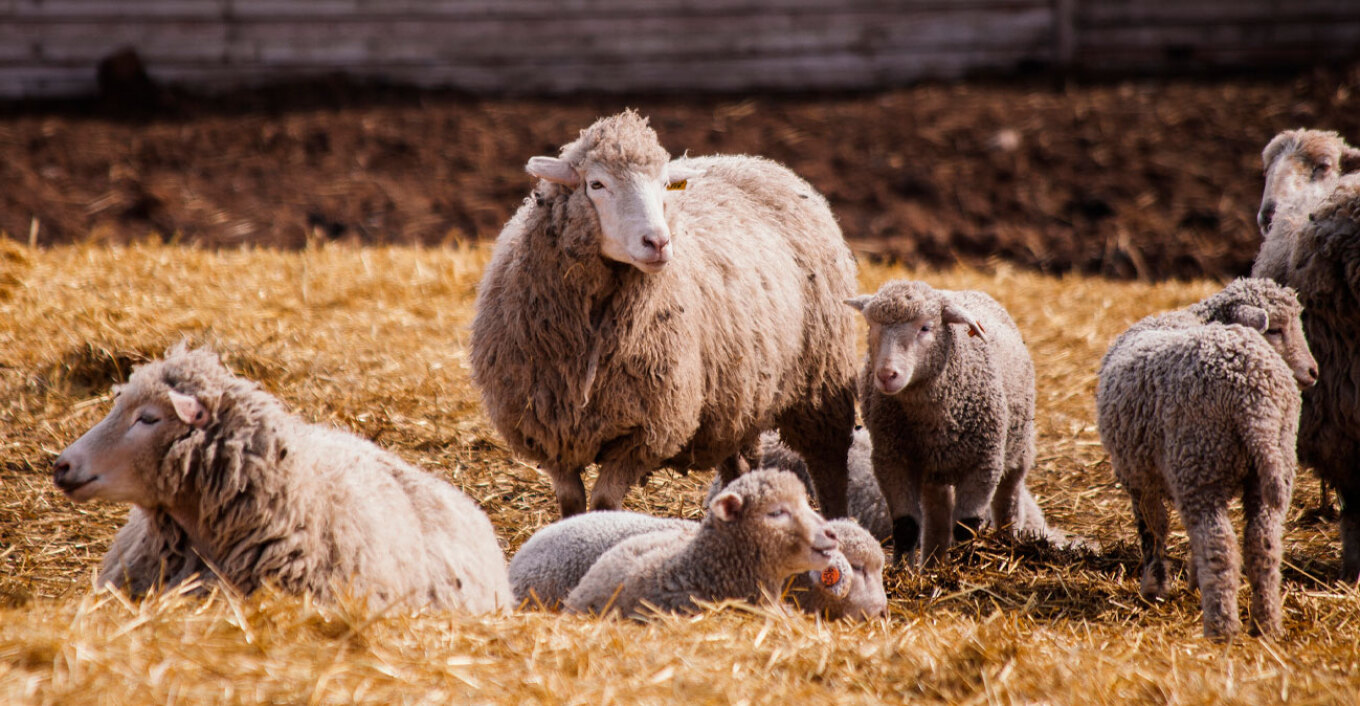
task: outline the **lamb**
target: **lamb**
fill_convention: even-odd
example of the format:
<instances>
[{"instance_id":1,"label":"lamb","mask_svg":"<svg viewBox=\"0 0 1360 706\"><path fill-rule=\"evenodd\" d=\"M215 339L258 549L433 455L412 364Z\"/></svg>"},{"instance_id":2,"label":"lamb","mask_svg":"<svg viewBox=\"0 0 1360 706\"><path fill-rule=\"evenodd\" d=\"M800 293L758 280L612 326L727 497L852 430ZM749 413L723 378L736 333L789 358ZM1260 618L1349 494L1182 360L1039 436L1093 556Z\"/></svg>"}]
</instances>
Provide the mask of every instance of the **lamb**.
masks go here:
<instances>
[{"instance_id":1,"label":"lamb","mask_svg":"<svg viewBox=\"0 0 1360 706\"><path fill-rule=\"evenodd\" d=\"M1130 495L1143 552L1140 591L1147 600L1165 597L1168 583L1165 561L1166 499L1169 495L1184 522L1191 545L1191 583L1200 586L1204 634L1211 638L1229 638L1241 629L1236 598L1241 562L1228 512L1229 499L1240 492L1246 517L1243 544L1248 578L1252 588L1251 617L1253 630L1266 635L1281 630L1280 570L1283 524L1296 470L1295 444L1301 402L1299 389L1316 381L1316 367L1303 334L1299 304L1292 291L1267 280L1241 280L1177 315L1151 316L1117 338L1101 362L1097 395L1098 427L1114 473Z\"/></svg>"},{"instance_id":2,"label":"lamb","mask_svg":"<svg viewBox=\"0 0 1360 706\"><path fill-rule=\"evenodd\" d=\"M301 421L255 383L232 375L209 349L189 350L181 343L163 358L135 368L126 385L116 388L114 408L109 415L61 453L54 463L54 482L76 502L101 499L134 504L128 523L119 531L101 567L97 582L140 595L157 586L174 587L197 572L247 594L269 582L290 593L308 592L326 601L345 591L364 596L374 607L398 604L484 613L508 610L512 603L503 555L486 514L465 494L371 443L346 432Z\"/></svg>"},{"instance_id":3,"label":"lamb","mask_svg":"<svg viewBox=\"0 0 1360 706\"><path fill-rule=\"evenodd\" d=\"M542 465L551 479L564 518L587 509L581 473L590 464L600 465L589 508L616 510L630 486L661 466L683 471L719 467L728 480L740 474L762 431L774 427L805 457L827 513L845 515L846 458L854 421L853 317L838 306L856 287L856 265L824 198L785 167L754 156L718 156L672 160L642 116L630 111L597 121L554 157L532 157L526 169L539 180L533 194L504 228L480 286L470 345L471 367L490 418L515 452Z\"/></svg>"},{"instance_id":4,"label":"lamb","mask_svg":"<svg viewBox=\"0 0 1360 706\"><path fill-rule=\"evenodd\" d=\"M757 600L778 595L784 581L795 574L823 570L832 565L838 549L836 532L810 506L800 481L790 473L754 469L733 481L709 506L709 511L697 531L671 530L641 534L622 541L599 557L567 597L566 606L570 612L600 614L616 611L625 616L641 618L650 607L664 612L695 612L698 600L714 602L729 599Z\"/></svg>"},{"instance_id":5,"label":"lamb","mask_svg":"<svg viewBox=\"0 0 1360 706\"><path fill-rule=\"evenodd\" d=\"M989 511L994 525L1017 529L1025 478L1035 458L1034 421L1035 380L1033 364L1017 327L1002 305L982 292L937 290L923 282L895 281L883 285L876 294L859 296L845 302L862 313L869 324L869 346L860 380L861 410L872 441L873 468L893 518L894 563L909 558L921 540L923 562L929 565L944 559L952 539L966 539L979 530Z\"/></svg>"},{"instance_id":6,"label":"lamb","mask_svg":"<svg viewBox=\"0 0 1360 706\"><path fill-rule=\"evenodd\" d=\"M580 515L558 521L534 534L511 560L509 570L512 589L520 605L532 604L549 609L558 608L597 559L612 547L629 538L645 534L678 530L691 537L700 530L700 523L629 512L604 511ZM886 613L886 599L882 575L884 556L879 541L853 520L837 519L829 522L840 544L839 557L824 571L796 575L786 595L806 612L825 615L829 618L869 619Z\"/></svg>"},{"instance_id":7,"label":"lamb","mask_svg":"<svg viewBox=\"0 0 1360 706\"><path fill-rule=\"evenodd\" d=\"M1310 221L1301 228L1284 282L1295 288L1303 307L1303 329L1321 368L1318 384L1304 392L1297 449L1302 463L1313 467L1322 480L1336 488L1341 501L1342 580L1353 583L1360 579L1360 471L1355 462L1360 456L1360 398L1354 382L1360 378L1360 307L1356 306L1360 295L1360 175L1348 175L1341 180L1331 195L1317 207Z\"/></svg>"},{"instance_id":8,"label":"lamb","mask_svg":"<svg viewBox=\"0 0 1360 706\"><path fill-rule=\"evenodd\" d=\"M1265 277L1287 284L1286 275L1298 230L1306 224L1310 213L1332 192L1342 175L1360 168L1360 149L1351 146L1336 132L1300 129L1284 131L1275 136L1261 153L1265 174L1265 186L1257 218L1263 241L1251 272L1253 277Z\"/></svg>"}]
</instances>

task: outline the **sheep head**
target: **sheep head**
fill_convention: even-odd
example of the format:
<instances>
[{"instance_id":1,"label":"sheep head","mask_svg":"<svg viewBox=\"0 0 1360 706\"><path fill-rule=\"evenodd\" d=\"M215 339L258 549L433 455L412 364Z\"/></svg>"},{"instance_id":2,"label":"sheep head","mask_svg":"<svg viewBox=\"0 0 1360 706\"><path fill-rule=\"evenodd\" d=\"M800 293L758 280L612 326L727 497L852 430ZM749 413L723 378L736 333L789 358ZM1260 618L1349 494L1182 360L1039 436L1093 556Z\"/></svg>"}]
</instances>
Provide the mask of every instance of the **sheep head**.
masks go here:
<instances>
[{"instance_id":1,"label":"sheep head","mask_svg":"<svg viewBox=\"0 0 1360 706\"><path fill-rule=\"evenodd\" d=\"M923 282L888 282L875 295L864 295L846 300L847 304L862 313L869 324L868 341L868 362L876 389L885 395L895 395L914 383L937 375L944 366L954 335L947 328L952 325L965 325L970 336L985 337L985 331L980 322L967 309L951 300L947 293L936 290Z\"/></svg>"},{"instance_id":2,"label":"sheep head","mask_svg":"<svg viewBox=\"0 0 1360 706\"><path fill-rule=\"evenodd\" d=\"M858 620L865 620L886 614L887 600L883 580L885 557L882 547L874 537L851 519L837 519L829 522L836 533L844 563L849 569L849 576L841 578L842 583L848 581L848 585L840 589L827 586L827 575L823 572L808 576L816 587L830 595L822 602L829 618L846 618Z\"/></svg>"},{"instance_id":3,"label":"sheep head","mask_svg":"<svg viewBox=\"0 0 1360 706\"><path fill-rule=\"evenodd\" d=\"M559 157L537 156L530 159L525 168L531 175L570 190L573 198L585 198L595 215L599 233L599 254L604 258L633 266L645 273L654 274L663 270L673 256L672 233L665 214L667 190L683 183L692 175L686 167L671 164L669 156L645 118L629 110L617 115L601 119L582 132L577 140L563 147Z\"/></svg>"},{"instance_id":4,"label":"sheep head","mask_svg":"<svg viewBox=\"0 0 1360 706\"><path fill-rule=\"evenodd\" d=\"M1302 308L1293 289L1264 278L1239 278L1219 292L1192 306L1192 310L1202 321L1241 325L1259 331L1290 368L1299 387L1305 389L1315 384L1318 376L1317 362L1312 355L1301 321Z\"/></svg>"},{"instance_id":5,"label":"sheep head","mask_svg":"<svg viewBox=\"0 0 1360 706\"><path fill-rule=\"evenodd\" d=\"M216 416L212 407L213 392L194 384L181 384L181 372L171 361L163 360L139 366L124 385L115 388L114 406L107 416L63 451L54 462L54 482L66 495L79 502L95 499L134 503L147 509L166 506L175 501L182 479L162 475L162 463L173 444L210 424ZM202 366L204 357L210 358L213 365L220 366L215 355L207 351L187 351L178 346L167 358L184 359Z\"/></svg>"},{"instance_id":6,"label":"sheep head","mask_svg":"<svg viewBox=\"0 0 1360 706\"><path fill-rule=\"evenodd\" d=\"M829 523L810 507L805 487L796 475L785 471L757 470L745 474L733 481L709 503L709 514L704 523L719 532L735 534L759 551L763 561L772 564L771 569L782 578L809 571L820 572L830 566L840 556L836 534Z\"/></svg>"},{"instance_id":7,"label":"sheep head","mask_svg":"<svg viewBox=\"0 0 1360 706\"><path fill-rule=\"evenodd\" d=\"M1360 169L1360 150L1350 146L1336 132L1301 129L1280 132L1263 150L1262 157L1265 174L1265 185L1258 215L1258 225L1264 238L1269 232L1281 206L1293 203L1304 205L1319 201L1327 196L1343 174ZM1307 208L1294 216L1307 217Z\"/></svg>"}]
</instances>

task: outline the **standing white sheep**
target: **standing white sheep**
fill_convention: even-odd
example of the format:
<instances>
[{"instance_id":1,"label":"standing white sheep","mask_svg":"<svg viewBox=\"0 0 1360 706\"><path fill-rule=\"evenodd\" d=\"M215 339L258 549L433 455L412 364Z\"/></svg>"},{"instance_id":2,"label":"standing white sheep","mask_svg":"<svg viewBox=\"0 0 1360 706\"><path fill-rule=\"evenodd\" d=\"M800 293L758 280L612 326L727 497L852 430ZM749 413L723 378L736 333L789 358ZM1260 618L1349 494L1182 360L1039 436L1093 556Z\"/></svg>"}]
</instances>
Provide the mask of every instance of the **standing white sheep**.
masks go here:
<instances>
[{"instance_id":1,"label":"standing white sheep","mask_svg":"<svg viewBox=\"0 0 1360 706\"><path fill-rule=\"evenodd\" d=\"M1344 174L1360 169L1360 149L1352 147L1336 132L1304 129L1282 131L1261 152L1265 175L1265 184L1257 218L1263 241L1252 270L1252 277L1266 277L1288 285L1287 272L1298 231L1307 224L1310 213L1330 194Z\"/></svg>"},{"instance_id":2,"label":"standing white sheep","mask_svg":"<svg viewBox=\"0 0 1360 706\"><path fill-rule=\"evenodd\" d=\"M1339 181L1333 193L1315 209L1311 219L1299 230L1290 265L1283 281L1295 289L1303 306L1303 328L1320 368L1317 385L1304 392L1298 442L1300 460L1313 468L1324 482L1336 488L1341 501L1342 580L1353 583L1360 579L1360 391L1356 388L1360 377L1360 175L1348 175Z\"/></svg>"},{"instance_id":3,"label":"standing white sheep","mask_svg":"<svg viewBox=\"0 0 1360 706\"><path fill-rule=\"evenodd\" d=\"M872 440L874 470L893 517L894 562L910 557L920 539L923 560L928 564L944 559L952 539L965 539L977 532L990 512L994 525L1018 529L1025 477L1034 462L1034 367L1017 327L1002 306L982 292L937 290L922 282L894 281L883 285L877 293L846 300L863 314L869 325L869 347L860 381L861 408Z\"/></svg>"},{"instance_id":4,"label":"standing white sheep","mask_svg":"<svg viewBox=\"0 0 1360 706\"><path fill-rule=\"evenodd\" d=\"M778 596L784 581L798 573L825 570L839 556L836 534L822 517L810 508L801 481L785 472L756 470L740 476L715 498L697 532L680 529L646 533L628 538L602 554L569 595L565 604L570 612L600 614L613 611L632 618L643 615L648 605L667 612L695 612L698 601L714 602L729 599L758 600Z\"/></svg>"},{"instance_id":5,"label":"standing white sheep","mask_svg":"<svg viewBox=\"0 0 1360 706\"><path fill-rule=\"evenodd\" d=\"M671 161L644 118L631 111L597 121L554 157L532 157L526 169L540 179L533 194L503 230L480 287L471 340L471 365L489 416L516 453L542 464L552 480L563 517L588 508L581 472L592 463L600 466L589 508L617 510L629 487L657 468L704 469L719 466L729 480L739 474L761 431L778 426L787 442L806 457L825 510L832 516L845 515L846 457L854 421L853 319L839 304L855 290L855 262L822 195L784 167L756 157L720 156Z\"/></svg>"},{"instance_id":6,"label":"standing white sheep","mask_svg":"<svg viewBox=\"0 0 1360 706\"><path fill-rule=\"evenodd\" d=\"M509 609L511 599L504 558L486 514L465 494L371 443L346 432L301 421L255 383L230 374L211 351L175 347L163 359L139 366L116 392L115 406L107 417L65 450L54 462L54 482L75 501L102 499L134 504L129 523L117 534L97 580L140 594L157 585L174 586L198 572L248 594L267 582L293 593L310 592L325 600L348 590L381 604L400 603L482 613Z\"/></svg>"},{"instance_id":7,"label":"standing white sheep","mask_svg":"<svg viewBox=\"0 0 1360 706\"><path fill-rule=\"evenodd\" d=\"M1241 564L1227 507L1232 496L1241 494L1246 518L1243 544L1248 578L1253 589L1251 617L1254 628L1263 634L1281 630L1280 571L1283 519L1289 503L1296 466L1295 448L1301 387L1313 384L1317 369L1303 335L1298 302L1291 291L1267 279L1241 280L1183 312L1146 318L1115 340L1101 363L1097 396L1098 426L1115 475L1130 494L1143 552L1141 594L1150 600L1164 597L1168 583L1165 559L1168 496L1175 504L1191 542L1191 582L1200 586L1204 633L1211 638L1229 637L1240 630L1236 596ZM1199 323L1210 312L1216 312L1211 323Z\"/></svg>"}]
</instances>

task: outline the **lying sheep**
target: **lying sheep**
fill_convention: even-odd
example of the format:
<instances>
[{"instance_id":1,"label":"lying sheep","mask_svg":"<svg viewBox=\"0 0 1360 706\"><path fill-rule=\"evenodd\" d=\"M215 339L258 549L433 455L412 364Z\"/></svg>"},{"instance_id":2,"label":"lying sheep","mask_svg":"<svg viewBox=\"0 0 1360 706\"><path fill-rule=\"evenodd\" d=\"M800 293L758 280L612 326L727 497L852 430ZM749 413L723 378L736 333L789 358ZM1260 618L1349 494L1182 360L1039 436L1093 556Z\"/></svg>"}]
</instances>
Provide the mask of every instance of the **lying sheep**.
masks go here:
<instances>
[{"instance_id":1,"label":"lying sheep","mask_svg":"<svg viewBox=\"0 0 1360 706\"><path fill-rule=\"evenodd\" d=\"M471 367L491 419L516 453L540 463L550 475L563 517L587 509L581 473L590 464L600 465L590 509L617 509L629 487L657 468L704 469L720 466L729 480L739 473L760 432L775 426L806 459L827 513L845 515L846 455L854 422L853 317L837 308L856 286L856 265L823 196L784 167L757 157L717 156L671 161L644 118L630 111L598 121L562 149L560 158L533 157L526 168L541 181L502 232L480 287L471 340Z\"/></svg>"},{"instance_id":2,"label":"lying sheep","mask_svg":"<svg viewBox=\"0 0 1360 706\"><path fill-rule=\"evenodd\" d=\"M1240 630L1236 595L1241 564L1227 507L1232 496L1241 494L1246 517L1243 543L1248 577L1253 589L1251 615L1254 629L1265 634L1281 629L1280 576L1282 530L1296 468L1295 448L1301 387L1313 384L1316 368L1303 335L1299 304L1291 292L1269 280L1241 280L1178 315L1149 317L1118 338L1102 360L1097 393L1098 426L1115 474L1130 495L1143 551L1141 594L1150 600L1165 596L1168 583L1165 563L1166 499L1169 495L1185 524L1191 545L1191 577L1200 586L1205 636L1229 637ZM1204 324L1193 321L1216 309L1227 320Z\"/></svg>"},{"instance_id":3,"label":"lying sheep","mask_svg":"<svg viewBox=\"0 0 1360 706\"><path fill-rule=\"evenodd\" d=\"M696 532L682 529L645 533L622 541L599 557L568 596L566 606L570 612L600 614L612 611L635 618L643 615L648 606L667 612L694 612L698 601L714 602L729 599L759 600L764 596L778 596L784 581L798 573L825 570L838 555L837 535L825 521L809 507L801 482L791 474L775 471L755 470L733 481L709 506L709 511Z\"/></svg>"},{"instance_id":4,"label":"lying sheep","mask_svg":"<svg viewBox=\"0 0 1360 706\"><path fill-rule=\"evenodd\" d=\"M1360 395L1355 384L1360 378L1360 274L1360 176L1350 174L1340 181L1331 196L1317 207L1311 220L1300 230L1285 282L1297 290L1303 309L1303 328L1321 369L1316 386L1304 392L1298 443L1300 461L1313 467L1324 482L1336 488L1341 500L1342 579L1353 583L1360 579L1360 473L1355 460L1360 457Z\"/></svg>"},{"instance_id":5,"label":"lying sheep","mask_svg":"<svg viewBox=\"0 0 1360 706\"><path fill-rule=\"evenodd\" d=\"M1270 278L1282 283L1288 283L1285 277L1298 230L1306 224L1310 214L1332 191L1342 175L1360 169L1360 149L1352 147L1336 132L1300 129L1284 131L1275 136L1261 153L1265 174L1265 185L1257 218L1263 241L1252 270L1252 276Z\"/></svg>"},{"instance_id":6,"label":"lying sheep","mask_svg":"<svg viewBox=\"0 0 1360 706\"><path fill-rule=\"evenodd\" d=\"M395 602L480 613L505 610L512 604L504 559L486 514L462 492L353 434L299 420L254 382L231 375L210 350L188 350L181 344L161 359L138 367L117 391L111 414L66 449L54 462L54 481L73 500L103 499L134 504L130 520L119 532L101 567L98 582L141 594L157 585L174 586L196 573L208 574L246 594L267 582L293 593L309 592L325 600L348 590L385 604Z\"/></svg>"},{"instance_id":7,"label":"lying sheep","mask_svg":"<svg viewBox=\"0 0 1360 706\"><path fill-rule=\"evenodd\" d=\"M1035 378L1032 361L1014 322L1001 305L982 292L937 290L922 282L887 282L875 295L859 296L846 302L863 314L869 325L869 347L860 381L860 400L865 423L872 439L874 471L893 517L894 562L910 556L921 539L923 561L928 564L944 559L952 538L964 539L978 531L989 512L996 527L1018 528L1025 477L1033 463Z\"/></svg>"},{"instance_id":8,"label":"lying sheep","mask_svg":"<svg viewBox=\"0 0 1360 706\"><path fill-rule=\"evenodd\" d=\"M558 609L596 560L612 547L629 538L645 534L678 530L693 535L699 531L700 523L629 512L605 511L581 515L561 520L535 533L511 560L509 570L511 585L517 601L549 609ZM786 595L806 612L825 615L830 618L868 619L886 613L886 599L882 575L884 556L878 540L853 520L840 519L829 522L837 537L841 559L823 571L796 575ZM835 573L844 574L840 581L836 580Z\"/></svg>"}]
</instances>

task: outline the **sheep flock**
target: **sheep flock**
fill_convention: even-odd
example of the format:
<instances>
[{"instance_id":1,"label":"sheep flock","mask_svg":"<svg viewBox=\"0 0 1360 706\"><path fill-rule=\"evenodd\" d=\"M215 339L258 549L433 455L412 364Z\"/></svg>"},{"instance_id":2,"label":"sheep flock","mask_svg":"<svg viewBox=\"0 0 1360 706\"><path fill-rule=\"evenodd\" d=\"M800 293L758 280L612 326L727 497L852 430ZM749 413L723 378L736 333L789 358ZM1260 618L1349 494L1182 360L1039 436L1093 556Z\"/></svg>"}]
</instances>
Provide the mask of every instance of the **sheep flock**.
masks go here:
<instances>
[{"instance_id":1,"label":"sheep flock","mask_svg":"<svg viewBox=\"0 0 1360 706\"><path fill-rule=\"evenodd\" d=\"M968 571L969 545L986 536L1043 547L1045 562L1088 561L1099 548L1046 520L1044 496L1026 484L1036 461L1036 397L1044 395L1022 326L992 295L916 280L889 280L875 293L860 292L857 263L824 196L788 168L754 155L672 156L643 115L627 110L585 127L555 155L527 159L528 195L501 233L481 277L465 357L484 414L511 454L538 473L537 491L553 499L557 512L508 558L489 518L500 498L460 488L368 439L299 417L271 389L268 366L229 371L226 351L178 344L134 368L110 393L107 417L52 457L52 482L74 503L102 500L131 506L93 582L130 600L179 589L242 596L266 590L306 596L325 606L359 598L370 610L456 614L561 613L561 620L659 620L728 602L820 620L894 621L886 578ZM1340 572L1322 580L1352 586L1360 574L1360 393L1356 390L1360 304L1360 153L1335 133L1291 129L1264 147L1265 189L1258 218L1263 239L1255 270L1191 306L1148 316L1108 343L1091 400L1109 463L1104 481L1127 492L1135 523L1124 534L1143 554L1133 577L1145 605L1128 607L1131 620L1168 598L1177 565L1168 557L1169 503L1189 536L1185 581L1200 597L1203 635L1218 640L1280 635L1290 596L1282 587L1283 528L1299 472L1312 469L1339 497ZM664 517L622 510L632 488L707 470L714 474L699 517ZM1252 593L1244 613L1236 600L1243 570ZM1233 502L1243 507L1241 541L1233 525Z\"/></svg>"}]
</instances>

